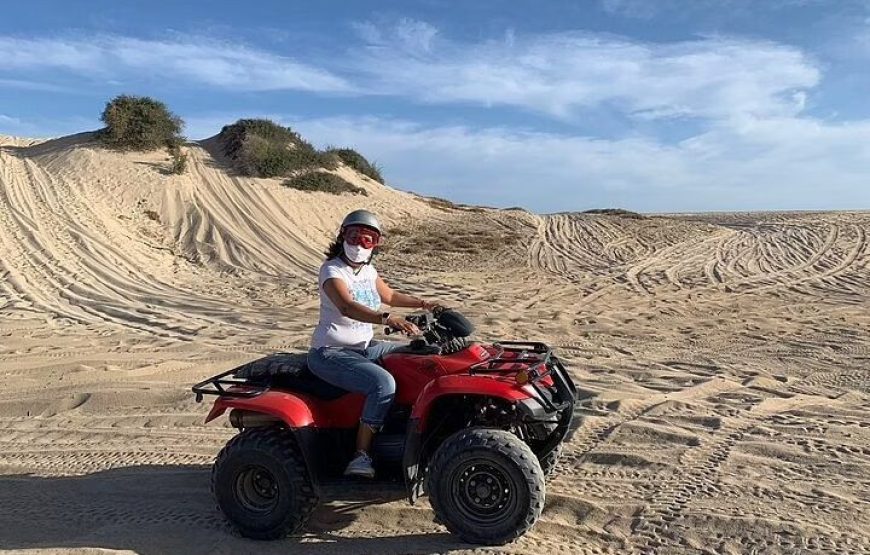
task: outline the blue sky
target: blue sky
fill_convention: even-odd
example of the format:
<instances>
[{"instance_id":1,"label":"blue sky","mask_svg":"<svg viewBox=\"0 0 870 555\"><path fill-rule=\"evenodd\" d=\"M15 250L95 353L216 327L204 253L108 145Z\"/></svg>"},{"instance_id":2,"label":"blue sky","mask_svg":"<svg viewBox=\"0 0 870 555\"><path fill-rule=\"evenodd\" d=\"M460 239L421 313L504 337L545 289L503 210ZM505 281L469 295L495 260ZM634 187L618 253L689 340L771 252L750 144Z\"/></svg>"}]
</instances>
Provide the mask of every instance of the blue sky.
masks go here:
<instances>
[{"instance_id":1,"label":"blue sky","mask_svg":"<svg viewBox=\"0 0 870 555\"><path fill-rule=\"evenodd\" d=\"M552 212L616 206L647 212L870 208L870 0L596 0L567 2L497 1L389 1L127 2L107 1L73 2L30 0L6 8L0 23L0 133L27 136L56 136L100 127L99 115L107 99L122 93L157 96L186 120L189 138L205 138L239 117L270 117L296 129L318 146L353 146L382 165L391 186L463 202Z\"/></svg>"}]
</instances>

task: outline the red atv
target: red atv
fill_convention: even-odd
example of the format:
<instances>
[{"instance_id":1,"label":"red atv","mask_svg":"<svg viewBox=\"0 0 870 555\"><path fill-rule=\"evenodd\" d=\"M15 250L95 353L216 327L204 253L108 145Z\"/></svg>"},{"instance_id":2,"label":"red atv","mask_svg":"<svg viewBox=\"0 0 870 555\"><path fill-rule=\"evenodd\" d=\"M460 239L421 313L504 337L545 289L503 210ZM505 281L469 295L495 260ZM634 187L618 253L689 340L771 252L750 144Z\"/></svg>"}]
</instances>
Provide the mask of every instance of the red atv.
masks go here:
<instances>
[{"instance_id":1,"label":"red atv","mask_svg":"<svg viewBox=\"0 0 870 555\"><path fill-rule=\"evenodd\" d=\"M440 310L408 316L424 334L399 351L383 356L382 365L394 376L397 386L395 400L382 431L376 435L371 451L380 479L404 479L410 503L427 491L437 519L466 542L494 545L510 542L528 531L542 513L545 497L545 476L552 473L572 421L576 389L563 364L544 343L503 341L487 345L468 341L473 326L457 311ZM276 539L301 530L320 499L320 485L343 481L342 471L353 453L364 397L333 386L308 372L304 354L276 353L206 380L193 387L198 402L206 395L218 396L205 422L211 421L230 409L230 422L241 431L218 454L212 473L212 491L222 512L247 538Z\"/></svg>"}]
</instances>

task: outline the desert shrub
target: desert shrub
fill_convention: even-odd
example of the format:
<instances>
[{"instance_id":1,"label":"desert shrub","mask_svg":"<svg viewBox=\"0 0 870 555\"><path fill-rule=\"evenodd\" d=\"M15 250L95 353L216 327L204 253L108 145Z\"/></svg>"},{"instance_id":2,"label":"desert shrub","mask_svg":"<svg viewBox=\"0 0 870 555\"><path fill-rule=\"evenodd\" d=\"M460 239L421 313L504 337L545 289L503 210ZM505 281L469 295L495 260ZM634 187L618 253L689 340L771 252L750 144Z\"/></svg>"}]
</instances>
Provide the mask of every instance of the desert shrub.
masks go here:
<instances>
[{"instance_id":1,"label":"desert shrub","mask_svg":"<svg viewBox=\"0 0 870 555\"><path fill-rule=\"evenodd\" d=\"M384 182L381 172L381 168L375 163L370 162L356 150L348 148L331 148L326 151L327 154L332 154L342 161L344 164L362 174L378 182L383 184Z\"/></svg>"},{"instance_id":2,"label":"desert shrub","mask_svg":"<svg viewBox=\"0 0 870 555\"><path fill-rule=\"evenodd\" d=\"M255 135L251 135L244 140L235 159L237 169L244 175L260 177L274 177L285 175L294 167L288 147L282 144L273 142Z\"/></svg>"},{"instance_id":3,"label":"desert shrub","mask_svg":"<svg viewBox=\"0 0 870 555\"><path fill-rule=\"evenodd\" d=\"M631 211L618 208L605 208L601 209L592 209L584 211L583 213L590 214L597 214L619 216L631 219L645 219L644 215Z\"/></svg>"},{"instance_id":4,"label":"desert shrub","mask_svg":"<svg viewBox=\"0 0 870 555\"><path fill-rule=\"evenodd\" d=\"M438 197L423 197L421 198L431 206L437 209L446 211L458 209L457 205L451 201Z\"/></svg>"},{"instance_id":5,"label":"desert shrub","mask_svg":"<svg viewBox=\"0 0 870 555\"><path fill-rule=\"evenodd\" d=\"M274 177L283 176L294 171L317 168L333 169L338 166L335 156L319 151L289 128L285 127L266 119L242 119L231 125L224 126L219 136L219 142L224 153L232 162L237 171L246 176L261 177Z\"/></svg>"},{"instance_id":6,"label":"desert shrub","mask_svg":"<svg viewBox=\"0 0 870 555\"><path fill-rule=\"evenodd\" d=\"M181 150L181 140L172 140L167 143L167 149L171 158L171 163L167 171L172 174L180 175L186 171L188 155Z\"/></svg>"},{"instance_id":7,"label":"desert shrub","mask_svg":"<svg viewBox=\"0 0 870 555\"><path fill-rule=\"evenodd\" d=\"M108 147L120 150L134 150L145 151L159 149L172 142L180 142L183 121L169 110L165 104L152 98L121 95L108 102L100 118L107 126L99 132L98 137Z\"/></svg>"},{"instance_id":8,"label":"desert shrub","mask_svg":"<svg viewBox=\"0 0 870 555\"><path fill-rule=\"evenodd\" d=\"M460 210L467 212L484 213L488 210L495 210L494 208L490 207L470 205L460 203L456 203L443 198L431 196L422 196L418 195L419 198L434 208L447 212Z\"/></svg>"},{"instance_id":9,"label":"desert shrub","mask_svg":"<svg viewBox=\"0 0 870 555\"><path fill-rule=\"evenodd\" d=\"M188 155L179 151L171 153L172 159L171 166L170 164L169 172L176 175L180 175L184 173L187 167Z\"/></svg>"},{"instance_id":10,"label":"desert shrub","mask_svg":"<svg viewBox=\"0 0 870 555\"><path fill-rule=\"evenodd\" d=\"M334 174L318 171L314 171L292 177L284 182L285 186L304 191L317 191L326 192L334 194L341 194L346 193L368 195L368 192L364 189L354 185Z\"/></svg>"}]
</instances>

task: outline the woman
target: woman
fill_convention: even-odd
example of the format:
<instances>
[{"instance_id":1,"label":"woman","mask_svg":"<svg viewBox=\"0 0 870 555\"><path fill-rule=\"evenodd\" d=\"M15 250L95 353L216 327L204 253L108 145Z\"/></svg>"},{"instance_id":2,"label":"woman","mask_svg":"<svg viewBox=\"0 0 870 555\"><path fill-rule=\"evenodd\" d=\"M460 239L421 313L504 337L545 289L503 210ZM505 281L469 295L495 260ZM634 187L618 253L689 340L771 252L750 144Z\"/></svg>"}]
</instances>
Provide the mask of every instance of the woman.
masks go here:
<instances>
[{"instance_id":1,"label":"woman","mask_svg":"<svg viewBox=\"0 0 870 555\"><path fill-rule=\"evenodd\" d=\"M373 436L382 426L395 394L395 382L391 374L378 364L382 357L403 345L391 342L373 341L373 324L382 324L410 335L419 335L419 329L401 316L379 311L381 303L394 307L407 307L431 310L439 305L413 296L393 291L378 275L371 263L374 248L381 243L382 229L375 215L367 210L357 210L344 217L337 239L330 246L319 273L320 319L314 332L307 362L311 372L327 382L347 390L365 394L366 398L357 435L355 456L345 469L345 475L374 477L374 470L369 452Z\"/></svg>"}]
</instances>

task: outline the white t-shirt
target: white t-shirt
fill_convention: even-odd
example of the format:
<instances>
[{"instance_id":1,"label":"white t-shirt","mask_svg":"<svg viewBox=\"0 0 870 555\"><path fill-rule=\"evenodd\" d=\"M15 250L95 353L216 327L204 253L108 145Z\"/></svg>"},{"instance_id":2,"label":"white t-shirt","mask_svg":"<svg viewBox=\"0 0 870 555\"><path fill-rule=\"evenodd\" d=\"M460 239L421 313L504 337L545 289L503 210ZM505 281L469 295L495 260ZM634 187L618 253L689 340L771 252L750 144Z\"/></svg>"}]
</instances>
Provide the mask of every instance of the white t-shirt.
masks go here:
<instances>
[{"instance_id":1,"label":"white t-shirt","mask_svg":"<svg viewBox=\"0 0 870 555\"><path fill-rule=\"evenodd\" d=\"M360 348L366 348L373 337L373 325L343 316L323 289L325 281L332 278L338 278L346 284L353 300L376 311L380 308L381 300L376 287L377 272L371 264L365 264L356 274L353 268L337 256L323 263L319 271L320 318L312 338L312 348L327 346L336 346Z\"/></svg>"}]
</instances>

